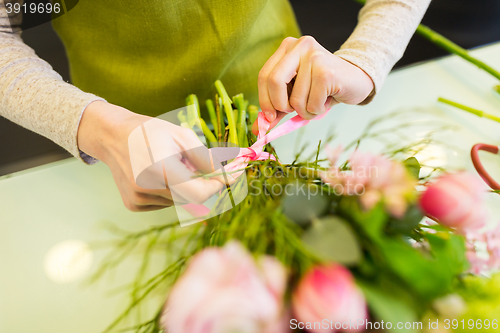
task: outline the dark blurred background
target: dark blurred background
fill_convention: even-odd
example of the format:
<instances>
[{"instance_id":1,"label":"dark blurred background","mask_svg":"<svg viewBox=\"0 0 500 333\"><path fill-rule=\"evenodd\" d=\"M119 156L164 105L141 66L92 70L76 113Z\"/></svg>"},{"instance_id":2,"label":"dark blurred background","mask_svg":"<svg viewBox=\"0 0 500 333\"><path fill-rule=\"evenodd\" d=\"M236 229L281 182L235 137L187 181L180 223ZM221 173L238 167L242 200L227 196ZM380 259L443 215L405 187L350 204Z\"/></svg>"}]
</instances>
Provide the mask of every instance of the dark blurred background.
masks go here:
<instances>
[{"instance_id":1,"label":"dark blurred background","mask_svg":"<svg viewBox=\"0 0 500 333\"><path fill-rule=\"evenodd\" d=\"M423 23L462 46L469 49L494 42L500 41L500 0L434 0L424 18ZM332 52L338 49L348 37L356 25L358 12L361 6L352 0L291 0L303 34L314 36L320 43ZM0 117L0 175L6 174L69 157L68 153L50 141L36 134L26 130ZM70 80L67 61L64 48L49 22L26 30L22 35L25 43L34 49L39 56L49 62L58 73L66 80ZM417 35L411 41L404 56L394 68L399 68L413 63L443 56L445 52ZM33 20L40 19L36 17L26 17L23 26L34 26Z\"/></svg>"}]
</instances>

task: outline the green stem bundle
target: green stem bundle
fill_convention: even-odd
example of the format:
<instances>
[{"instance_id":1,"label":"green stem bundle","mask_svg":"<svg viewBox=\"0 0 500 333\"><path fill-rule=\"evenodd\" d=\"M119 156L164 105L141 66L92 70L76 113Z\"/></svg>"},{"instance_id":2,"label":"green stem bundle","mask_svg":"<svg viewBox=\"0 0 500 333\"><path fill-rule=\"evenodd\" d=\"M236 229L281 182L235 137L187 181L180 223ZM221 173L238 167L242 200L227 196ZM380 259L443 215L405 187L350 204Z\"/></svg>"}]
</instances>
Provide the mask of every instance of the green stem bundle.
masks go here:
<instances>
[{"instance_id":1,"label":"green stem bundle","mask_svg":"<svg viewBox=\"0 0 500 333\"><path fill-rule=\"evenodd\" d=\"M208 142L209 143L213 143L217 142L217 139L208 127L205 122L204 119L200 118L199 117L200 126Z\"/></svg>"},{"instance_id":2,"label":"green stem bundle","mask_svg":"<svg viewBox=\"0 0 500 333\"><path fill-rule=\"evenodd\" d=\"M192 119L200 118L201 116L200 107L198 99L196 95L194 94L190 94L186 99L186 105L194 105L196 109L195 110L188 108L188 122L190 121L190 117Z\"/></svg>"},{"instance_id":3,"label":"green stem bundle","mask_svg":"<svg viewBox=\"0 0 500 333\"><path fill-rule=\"evenodd\" d=\"M259 110L256 106L250 105L241 93L236 95L231 99L221 81L217 80L215 84L217 92L215 96L215 104L211 99L207 99L205 103L208 113L210 121L213 127L213 131L208 127L206 122L200 115L200 108L197 96L193 94L189 95L186 99L187 109L187 115L183 109L178 115L181 125L192 129L195 125L199 127L205 135L209 147L212 147L214 142L230 142L235 145L241 147L246 147L250 146L250 142L256 138L248 131L248 127L252 125L257 119ZM226 127L225 119L227 119L228 126ZM223 112L226 114L225 118Z\"/></svg>"},{"instance_id":4,"label":"green stem bundle","mask_svg":"<svg viewBox=\"0 0 500 333\"><path fill-rule=\"evenodd\" d=\"M188 112L187 121L190 127L196 125L200 127L206 138L210 147L210 143L217 142L217 140L213 133L209 129L201 115L199 102L197 96L191 93L186 99L186 103L188 106L187 114ZM194 108L192 107L194 104Z\"/></svg>"},{"instance_id":5,"label":"green stem bundle","mask_svg":"<svg viewBox=\"0 0 500 333\"><path fill-rule=\"evenodd\" d=\"M237 128L239 147L248 147L247 125L246 120L247 122L246 111L248 105L248 101L245 101L243 94L239 94L233 97L233 101L237 108L238 114Z\"/></svg>"},{"instance_id":6,"label":"green stem bundle","mask_svg":"<svg viewBox=\"0 0 500 333\"><path fill-rule=\"evenodd\" d=\"M220 122L218 121L216 111L212 100L211 99L207 99L206 101L206 105L210 119L210 120L213 125L216 138L217 137L219 137L219 134L221 130L220 126Z\"/></svg>"},{"instance_id":7,"label":"green stem bundle","mask_svg":"<svg viewBox=\"0 0 500 333\"><path fill-rule=\"evenodd\" d=\"M228 122L229 130L229 137L228 141L238 146L238 139L236 127L236 124L233 113L232 102L228 94L221 81L217 80L215 83L215 86L220 97L221 97L223 106L225 111Z\"/></svg>"}]
</instances>

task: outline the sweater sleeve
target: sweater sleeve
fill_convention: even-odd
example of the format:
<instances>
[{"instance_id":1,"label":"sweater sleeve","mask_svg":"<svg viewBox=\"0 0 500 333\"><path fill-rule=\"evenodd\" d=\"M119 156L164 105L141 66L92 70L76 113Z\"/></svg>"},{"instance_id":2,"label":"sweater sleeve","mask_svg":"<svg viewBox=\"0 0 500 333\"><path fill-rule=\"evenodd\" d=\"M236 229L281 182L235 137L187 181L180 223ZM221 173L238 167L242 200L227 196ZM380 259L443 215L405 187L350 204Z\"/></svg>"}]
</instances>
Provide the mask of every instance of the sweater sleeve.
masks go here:
<instances>
[{"instance_id":1,"label":"sweater sleeve","mask_svg":"<svg viewBox=\"0 0 500 333\"><path fill-rule=\"evenodd\" d=\"M22 3L22 0L0 0L0 115L28 129L48 138L64 148L77 158L89 164L96 163L94 159L80 151L77 144L77 135L79 123L84 110L91 102L104 99L84 92L72 85L63 81L61 76L46 62L38 57L32 49L22 42L20 25L21 21L21 14L8 14L6 4Z\"/></svg>"},{"instance_id":2,"label":"sweater sleeve","mask_svg":"<svg viewBox=\"0 0 500 333\"><path fill-rule=\"evenodd\" d=\"M401 58L410 40L430 3L430 0L367 0L358 17L358 24L348 40L334 54L357 66L370 76L374 83L375 88L372 93L362 104L368 103L381 88L388 74L397 61Z\"/></svg>"}]
</instances>

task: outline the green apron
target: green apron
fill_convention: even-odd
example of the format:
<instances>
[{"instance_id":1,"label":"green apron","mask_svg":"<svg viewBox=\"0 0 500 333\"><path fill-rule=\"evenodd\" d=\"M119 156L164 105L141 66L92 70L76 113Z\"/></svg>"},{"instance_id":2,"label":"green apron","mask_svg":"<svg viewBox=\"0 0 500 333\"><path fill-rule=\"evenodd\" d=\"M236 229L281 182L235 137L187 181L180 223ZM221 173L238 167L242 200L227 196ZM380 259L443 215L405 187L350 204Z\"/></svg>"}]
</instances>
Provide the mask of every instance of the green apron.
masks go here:
<instances>
[{"instance_id":1,"label":"green apron","mask_svg":"<svg viewBox=\"0 0 500 333\"><path fill-rule=\"evenodd\" d=\"M299 37L300 33L289 0L118 0L81 0L74 9L53 21L53 25L65 45L70 64L70 72L73 83L84 91L103 97L109 102L138 113L156 116L185 105L185 98L192 93L197 94L203 107L205 99L214 97L216 92L213 85L215 80L222 79L230 96L242 92L251 103L258 104L257 79L259 70L287 36Z\"/></svg>"}]
</instances>

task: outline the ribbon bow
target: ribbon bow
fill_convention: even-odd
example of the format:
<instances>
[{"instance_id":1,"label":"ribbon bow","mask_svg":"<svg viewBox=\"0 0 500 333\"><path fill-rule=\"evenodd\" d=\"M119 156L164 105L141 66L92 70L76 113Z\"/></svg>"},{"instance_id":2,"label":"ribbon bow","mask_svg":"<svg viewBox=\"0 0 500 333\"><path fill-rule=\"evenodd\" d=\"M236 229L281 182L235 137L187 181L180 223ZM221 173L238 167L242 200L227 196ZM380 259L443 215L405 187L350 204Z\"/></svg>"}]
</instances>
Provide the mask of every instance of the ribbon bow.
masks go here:
<instances>
[{"instance_id":1,"label":"ribbon bow","mask_svg":"<svg viewBox=\"0 0 500 333\"><path fill-rule=\"evenodd\" d=\"M275 160L275 156L263 151L266 144L282 136L292 132L308 124L311 120L305 120L299 115L295 116L268 133L271 124L265 117L261 111L258 115L258 129L259 131L257 140L251 147L245 148L240 148L240 152L236 159L224 167L225 171L233 171L239 169L244 169L251 160L265 160L270 159ZM324 115L320 115L313 120L321 119Z\"/></svg>"},{"instance_id":2,"label":"ribbon bow","mask_svg":"<svg viewBox=\"0 0 500 333\"><path fill-rule=\"evenodd\" d=\"M298 114L273 130L268 132L271 124L264 116L263 112L260 112L257 119L259 132L258 135L257 140L251 147L245 148L240 148L240 152L235 159L224 167L225 172L240 170L240 172L233 173L233 177L236 178L242 174L250 161L255 160L265 160L270 159L275 160L275 156L263 151L266 144L282 136L292 132L308 124L311 120L305 120ZM203 205L190 204L183 205L184 209L194 216L197 217L207 216L210 212L209 208ZM325 114L315 117L314 120L320 120Z\"/></svg>"}]
</instances>

